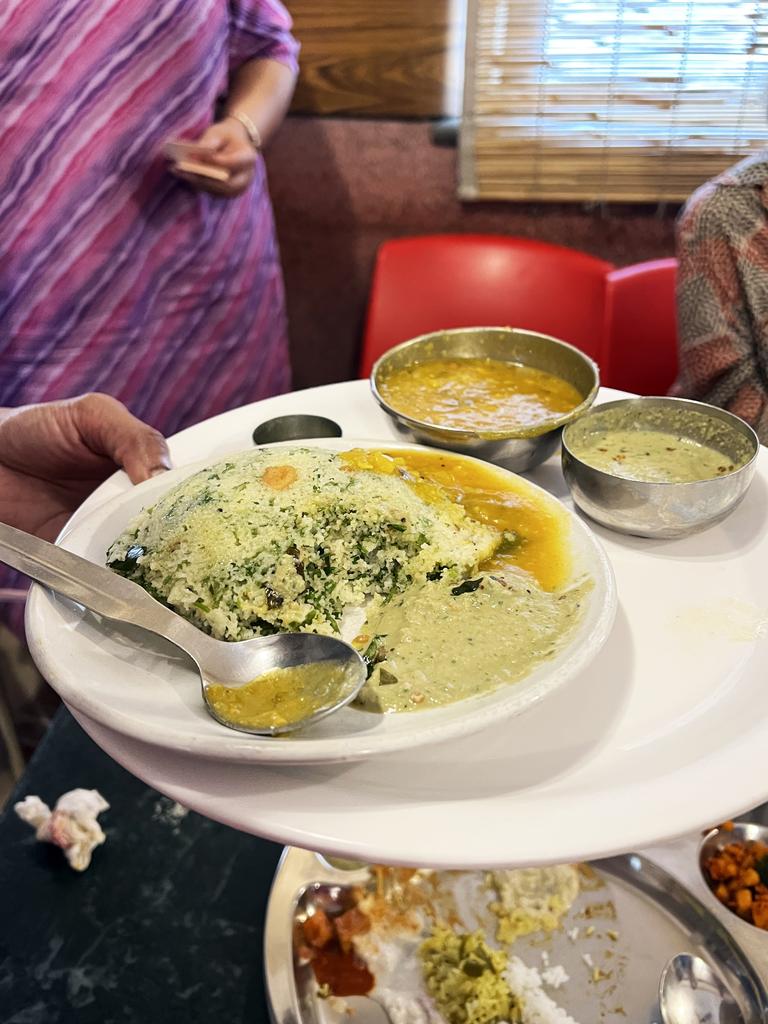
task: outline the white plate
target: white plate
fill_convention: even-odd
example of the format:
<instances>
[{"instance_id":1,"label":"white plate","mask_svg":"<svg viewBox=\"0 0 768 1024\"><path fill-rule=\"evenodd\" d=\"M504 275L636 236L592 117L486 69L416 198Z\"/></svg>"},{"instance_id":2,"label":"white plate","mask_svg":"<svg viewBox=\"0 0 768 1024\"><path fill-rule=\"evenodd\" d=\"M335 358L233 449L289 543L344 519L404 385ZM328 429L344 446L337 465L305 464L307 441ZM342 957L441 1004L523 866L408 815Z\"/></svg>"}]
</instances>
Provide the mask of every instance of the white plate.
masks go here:
<instances>
[{"instance_id":1,"label":"white plate","mask_svg":"<svg viewBox=\"0 0 768 1024\"><path fill-rule=\"evenodd\" d=\"M670 840L747 810L768 798L768 774L763 769L768 741L768 691L766 680L768 601L768 453L761 451L755 480L742 504L724 522L685 540L655 541L624 537L596 527L616 572L620 606L612 635L589 669L527 714L461 740L357 764L292 767L223 764L165 750L123 736L78 714L78 718L98 743L128 770L184 805L221 822L280 842L362 860L440 867L477 867L587 860ZM176 465L247 446L254 426L271 417L295 412L337 419L347 435L395 439L390 421L371 399L367 381L356 381L288 395L237 410L181 433L170 444ZM536 482L567 502L567 492L557 458L530 474ZM87 503L83 513L130 488L121 473L107 481ZM597 400L609 401L626 395L605 389ZM99 785L99 779L83 779L82 785Z\"/></svg>"},{"instance_id":2,"label":"white plate","mask_svg":"<svg viewBox=\"0 0 768 1024\"><path fill-rule=\"evenodd\" d=\"M203 705L198 678L190 664L171 645L137 629L117 629L80 608L38 589L30 601L27 623L29 646L40 669L68 705L124 735L170 749L222 760L292 764L358 760L461 737L520 714L554 692L586 666L605 643L615 616L616 600L613 576L607 557L589 529L573 513L568 512L574 580L587 574L594 582L583 618L564 650L517 683L442 708L402 714L377 715L347 707L307 729L287 737L256 737L223 728L210 717ZM163 493L210 460L157 477L104 504L85 517L76 517L60 539L65 547L103 565L108 546L142 508L154 504ZM318 441L317 446L334 450L382 446L379 441ZM545 504L557 504L548 493L522 479L520 485ZM416 446L390 445L394 451ZM502 480L513 476L498 468Z\"/></svg>"}]
</instances>

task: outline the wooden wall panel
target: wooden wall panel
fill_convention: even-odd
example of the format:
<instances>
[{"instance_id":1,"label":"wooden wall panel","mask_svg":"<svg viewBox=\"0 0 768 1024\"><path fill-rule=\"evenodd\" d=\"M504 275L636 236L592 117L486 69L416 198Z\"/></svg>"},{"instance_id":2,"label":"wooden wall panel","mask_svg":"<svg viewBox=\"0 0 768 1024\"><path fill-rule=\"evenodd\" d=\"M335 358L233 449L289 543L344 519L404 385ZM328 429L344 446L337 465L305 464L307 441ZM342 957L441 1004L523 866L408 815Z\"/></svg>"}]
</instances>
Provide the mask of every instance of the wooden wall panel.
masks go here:
<instances>
[{"instance_id":1,"label":"wooden wall panel","mask_svg":"<svg viewBox=\"0 0 768 1024\"><path fill-rule=\"evenodd\" d=\"M384 117L437 117L456 113L458 86L462 60L464 0L286 0L294 20L296 36L302 44L301 75L293 107L296 113L333 114Z\"/></svg>"}]
</instances>

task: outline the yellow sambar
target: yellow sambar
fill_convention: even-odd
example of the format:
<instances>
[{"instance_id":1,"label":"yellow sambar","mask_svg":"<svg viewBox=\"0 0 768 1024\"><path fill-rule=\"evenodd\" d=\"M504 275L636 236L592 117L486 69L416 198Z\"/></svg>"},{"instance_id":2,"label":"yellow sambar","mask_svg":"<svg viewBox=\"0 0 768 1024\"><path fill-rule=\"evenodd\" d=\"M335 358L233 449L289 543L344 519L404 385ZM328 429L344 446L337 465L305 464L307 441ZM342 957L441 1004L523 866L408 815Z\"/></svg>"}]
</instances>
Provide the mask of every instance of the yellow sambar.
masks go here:
<instances>
[{"instance_id":1,"label":"yellow sambar","mask_svg":"<svg viewBox=\"0 0 768 1024\"><path fill-rule=\"evenodd\" d=\"M522 364L487 358L430 359L394 370L382 378L378 385L381 396L396 411L415 420L437 426L482 432L528 430L568 413L582 403L584 396L569 382L551 373Z\"/></svg>"},{"instance_id":2,"label":"yellow sambar","mask_svg":"<svg viewBox=\"0 0 768 1024\"><path fill-rule=\"evenodd\" d=\"M483 570L498 570L510 566L516 566L531 573L543 589L552 591L562 586L570 579L572 569L569 544L570 526L565 509L537 495L524 481L502 473L498 468L446 452L409 450L376 450L354 449L340 454L341 459L350 469L370 471L393 475L404 471L414 476L408 482L426 502L437 503L448 499L463 506L467 513L475 519L518 537L518 543L502 546L491 559L479 566Z\"/></svg>"}]
</instances>

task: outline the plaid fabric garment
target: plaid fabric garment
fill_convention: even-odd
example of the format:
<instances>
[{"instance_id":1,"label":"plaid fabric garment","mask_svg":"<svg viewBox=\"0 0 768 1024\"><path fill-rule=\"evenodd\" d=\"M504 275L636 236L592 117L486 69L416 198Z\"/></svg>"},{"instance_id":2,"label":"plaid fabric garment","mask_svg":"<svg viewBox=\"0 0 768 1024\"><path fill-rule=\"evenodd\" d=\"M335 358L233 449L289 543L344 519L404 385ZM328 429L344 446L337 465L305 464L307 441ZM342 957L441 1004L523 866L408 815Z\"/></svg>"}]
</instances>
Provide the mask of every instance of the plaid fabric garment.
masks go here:
<instances>
[{"instance_id":1,"label":"plaid fabric garment","mask_svg":"<svg viewBox=\"0 0 768 1024\"><path fill-rule=\"evenodd\" d=\"M768 153L744 160L698 190L687 203L678 221L678 304L680 372L671 394L705 401L736 413L754 426L763 444L768 442Z\"/></svg>"}]
</instances>

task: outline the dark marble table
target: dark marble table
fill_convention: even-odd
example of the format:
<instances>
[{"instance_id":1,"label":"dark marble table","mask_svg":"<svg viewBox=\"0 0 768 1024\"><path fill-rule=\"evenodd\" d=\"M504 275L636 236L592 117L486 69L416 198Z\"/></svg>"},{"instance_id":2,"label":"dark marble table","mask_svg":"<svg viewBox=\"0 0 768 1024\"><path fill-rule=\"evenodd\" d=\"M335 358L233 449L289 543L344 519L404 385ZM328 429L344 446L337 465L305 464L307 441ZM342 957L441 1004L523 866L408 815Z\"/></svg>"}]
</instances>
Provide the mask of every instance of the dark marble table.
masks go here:
<instances>
[{"instance_id":1,"label":"dark marble table","mask_svg":"<svg viewBox=\"0 0 768 1024\"><path fill-rule=\"evenodd\" d=\"M0 819L0 1024L186 1024L218 1022L257 1024L268 1021L262 962L262 938L269 888L282 848L222 826L193 813L181 815L177 806L127 773L90 741L66 710L60 711ZM99 819L107 835L106 844L96 849L91 867L81 875L70 868L59 849L35 842L33 830L13 814L13 802L35 793L51 806L62 793L77 787L99 789L111 806Z\"/></svg>"},{"instance_id":2,"label":"dark marble table","mask_svg":"<svg viewBox=\"0 0 768 1024\"><path fill-rule=\"evenodd\" d=\"M0 1024L255 1024L268 1022L263 970L263 929L270 885L281 851L279 846L221 826L194 813L179 814L179 806L129 775L90 741L66 710L58 714L0 820ZM34 792L51 806L62 792L78 787L99 789L112 806L99 819L108 837L85 874L73 872L58 849L35 842L32 829L15 816L12 803ZM747 817L768 823L768 803Z\"/></svg>"}]
</instances>

